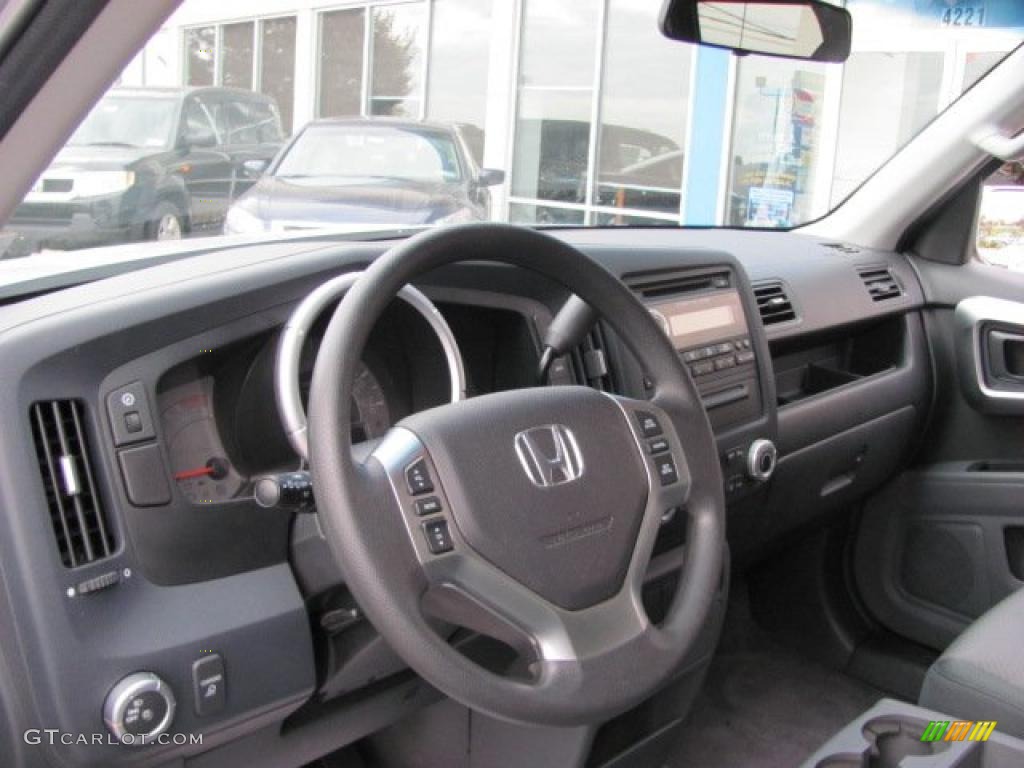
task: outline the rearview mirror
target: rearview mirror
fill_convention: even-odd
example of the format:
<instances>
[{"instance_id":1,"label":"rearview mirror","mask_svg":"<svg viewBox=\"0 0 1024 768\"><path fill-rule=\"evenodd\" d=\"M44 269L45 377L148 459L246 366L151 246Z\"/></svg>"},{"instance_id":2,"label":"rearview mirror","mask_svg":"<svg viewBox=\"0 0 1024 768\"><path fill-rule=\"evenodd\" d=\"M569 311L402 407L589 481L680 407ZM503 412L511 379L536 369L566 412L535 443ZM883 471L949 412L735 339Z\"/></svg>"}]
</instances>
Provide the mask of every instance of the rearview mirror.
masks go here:
<instances>
[{"instance_id":1,"label":"rearview mirror","mask_svg":"<svg viewBox=\"0 0 1024 768\"><path fill-rule=\"evenodd\" d=\"M661 17L661 32L671 39L731 50L740 54L754 53L785 58L830 62L844 62L850 54L852 23L851 15L846 9L818 0L762 0L755 2L740 0L666 0Z\"/></svg>"}]
</instances>

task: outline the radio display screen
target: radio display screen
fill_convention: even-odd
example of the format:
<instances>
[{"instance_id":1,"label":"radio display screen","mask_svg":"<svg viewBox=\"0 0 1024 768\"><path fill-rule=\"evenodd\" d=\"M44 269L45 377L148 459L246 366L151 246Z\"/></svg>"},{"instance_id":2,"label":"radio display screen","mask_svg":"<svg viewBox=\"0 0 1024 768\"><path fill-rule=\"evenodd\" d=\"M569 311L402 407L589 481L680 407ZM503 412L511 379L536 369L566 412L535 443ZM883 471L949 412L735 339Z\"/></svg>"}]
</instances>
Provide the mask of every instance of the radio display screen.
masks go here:
<instances>
[{"instance_id":1,"label":"radio display screen","mask_svg":"<svg viewBox=\"0 0 1024 768\"><path fill-rule=\"evenodd\" d=\"M684 349L747 334L747 327L741 301L737 292L728 291L693 298L652 304L648 308L679 351Z\"/></svg>"}]
</instances>

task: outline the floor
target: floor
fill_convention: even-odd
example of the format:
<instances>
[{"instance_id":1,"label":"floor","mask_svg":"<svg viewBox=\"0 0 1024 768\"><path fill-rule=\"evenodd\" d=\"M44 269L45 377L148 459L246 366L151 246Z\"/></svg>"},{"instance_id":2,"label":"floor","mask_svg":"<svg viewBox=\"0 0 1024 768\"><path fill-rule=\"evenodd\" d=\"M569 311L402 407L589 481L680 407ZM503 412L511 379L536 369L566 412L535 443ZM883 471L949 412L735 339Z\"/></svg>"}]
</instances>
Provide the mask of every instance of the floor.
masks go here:
<instances>
[{"instance_id":1,"label":"floor","mask_svg":"<svg viewBox=\"0 0 1024 768\"><path fill-rule=\"evenodd\" d=\"M885 694L866 684L803 658L776 644L745 616L744 605L731 604L720 649L709 670L708 677L665 768L795 768L843 726Z\"/></svg>"}]
</instances>

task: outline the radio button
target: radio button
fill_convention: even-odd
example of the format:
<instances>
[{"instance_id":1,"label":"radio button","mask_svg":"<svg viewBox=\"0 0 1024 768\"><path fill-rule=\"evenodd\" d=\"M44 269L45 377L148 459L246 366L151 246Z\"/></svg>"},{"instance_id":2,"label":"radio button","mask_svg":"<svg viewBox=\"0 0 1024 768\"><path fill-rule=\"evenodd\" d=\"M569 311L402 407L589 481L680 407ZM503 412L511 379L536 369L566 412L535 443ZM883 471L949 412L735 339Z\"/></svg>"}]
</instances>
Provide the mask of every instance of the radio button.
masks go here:
<instances>
[{"instance_id":1,"label":"radio button","mask_svg":"<svg viewBox=\"0 0 1024 768\"><path fill-rule=\"evenodd\" d=\"M737 364L743 364L748 363L754 361L755 357L754 351L745 351L737 354L736 357Z\"/></svg>"},{"instance_id":2,"label":"radio button","mask_svg":"<svg viewBox=\"0 0 1024 768\"><path fill-rule=\"evenodd\" d=\"M714 366L715 370L723 370L734 367L737 365L736 357L732 355L718 358L714 360Z\"/></svg>"},{"instance_id":3,"label":"radio button","mask_svg":"<svg viewBox=\"0 0 1024 768\"><path fill-rule=\"evenodd\" d=\"M696 363L689 367L693 376L700 376L712 373L715 369L715 364L711 361L706 361L702 362Z\"/></svg>"}]
</instances>

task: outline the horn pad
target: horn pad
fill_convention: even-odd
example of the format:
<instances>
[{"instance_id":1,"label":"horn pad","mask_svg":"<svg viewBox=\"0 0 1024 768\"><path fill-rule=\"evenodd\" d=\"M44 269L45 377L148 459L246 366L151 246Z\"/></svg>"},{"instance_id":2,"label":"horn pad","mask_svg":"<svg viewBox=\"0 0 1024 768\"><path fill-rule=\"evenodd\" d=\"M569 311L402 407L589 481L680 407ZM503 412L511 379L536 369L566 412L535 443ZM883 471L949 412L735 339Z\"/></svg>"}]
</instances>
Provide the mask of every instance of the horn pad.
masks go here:
<instances>
[{"instance_id":1,"label":"horn pad","mask_svg":"<svg viewBox=\"0 0 1024 768\"><path fill-rule=\"evenodd\" d=\"M566 610L581 610L616 595L622 584L631 560L648 495L647 473L634 436L620 408L608 397L586 387L549 387L492 394L416 414L398 424L414 432L429 450L452 508L451 515L463 538L484 558L546 600Z\"/></svg>"}]
</instances>

